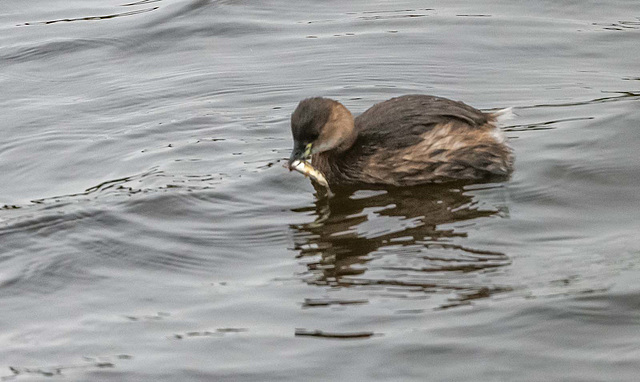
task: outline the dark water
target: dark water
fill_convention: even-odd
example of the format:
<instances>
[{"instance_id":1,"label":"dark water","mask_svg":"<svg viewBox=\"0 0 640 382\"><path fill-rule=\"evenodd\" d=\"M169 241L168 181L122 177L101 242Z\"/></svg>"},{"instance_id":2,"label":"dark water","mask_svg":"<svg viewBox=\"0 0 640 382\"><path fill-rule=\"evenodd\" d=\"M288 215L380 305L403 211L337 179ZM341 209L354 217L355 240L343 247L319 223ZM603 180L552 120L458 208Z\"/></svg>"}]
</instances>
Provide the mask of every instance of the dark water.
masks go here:
<instances>
[{"instance_id":1,"label":"dark water","mask_svg":"<svg viewBox=\"0 0 640 382\"><path fill-rule=\"evenodd\" d=\"M210 1L202 0L90 1L12 0L0 2L0 228L0 380L227 381L544 381L637 381L640 370L640 4L636 1L323 1ZM312 94L335 97L357 114L383 99L409 93L427 93L459 99L484 110L512 106L517 116L505 128L518 160L515 174L507 183L362 191L318 201L308 180L281 167L291 148L288 117L299 100Z\"/></svg>"}]
</instances>

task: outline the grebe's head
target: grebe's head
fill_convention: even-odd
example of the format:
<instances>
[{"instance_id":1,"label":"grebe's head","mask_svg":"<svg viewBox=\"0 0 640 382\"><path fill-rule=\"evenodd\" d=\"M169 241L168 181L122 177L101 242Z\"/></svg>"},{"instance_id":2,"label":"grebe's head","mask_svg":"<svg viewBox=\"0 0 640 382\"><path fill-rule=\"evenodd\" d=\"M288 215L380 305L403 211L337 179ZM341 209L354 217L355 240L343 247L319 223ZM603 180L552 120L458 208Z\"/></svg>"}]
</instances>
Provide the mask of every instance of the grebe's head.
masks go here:
<instances>
[{"instance_id":1,"label":"grebe's head","mask_svg":"<svg viewBox=\"0 0 640 382\"><path fill-rule=\"evenodd\" d=\"M354 143L356 136L353 117L347 108L338 102L327 98L315 97L301 101L291 117L291 127L294 143L293 150L289 161L290 165L293 161L308 159L311 155L332 150L339 152L346 150Z\"/></svg>"}]
</instances>

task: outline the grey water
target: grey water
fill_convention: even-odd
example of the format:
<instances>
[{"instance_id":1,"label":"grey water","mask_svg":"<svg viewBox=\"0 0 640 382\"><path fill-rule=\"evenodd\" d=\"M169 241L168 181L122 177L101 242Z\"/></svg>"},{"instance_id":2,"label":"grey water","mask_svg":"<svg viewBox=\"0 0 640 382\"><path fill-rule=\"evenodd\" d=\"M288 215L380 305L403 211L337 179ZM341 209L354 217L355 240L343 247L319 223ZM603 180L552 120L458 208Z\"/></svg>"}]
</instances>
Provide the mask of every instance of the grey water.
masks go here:
<instances>
[{"instance_id":1,"label":"grey water","mask_svg":"<svg viewBox=\"0 0 640 382\"><path fill-rule=\"evenodd\" d=\"M307 1L109 0L98 2L74 0L6 0L0 3L0 381L141 381L637 381L640 370L640 4L635 0L607 1ZM516 156L516 172L506 182L459 186L429 186L389 190L358 190L328 199L317 196L308 179L282 168L292 146L288 118L300 99L318 95L336 98L356 114L385 99L414 92L449 97L488 111L512 106L516 116L503 127Z\"/></svg>"}]
</instances>

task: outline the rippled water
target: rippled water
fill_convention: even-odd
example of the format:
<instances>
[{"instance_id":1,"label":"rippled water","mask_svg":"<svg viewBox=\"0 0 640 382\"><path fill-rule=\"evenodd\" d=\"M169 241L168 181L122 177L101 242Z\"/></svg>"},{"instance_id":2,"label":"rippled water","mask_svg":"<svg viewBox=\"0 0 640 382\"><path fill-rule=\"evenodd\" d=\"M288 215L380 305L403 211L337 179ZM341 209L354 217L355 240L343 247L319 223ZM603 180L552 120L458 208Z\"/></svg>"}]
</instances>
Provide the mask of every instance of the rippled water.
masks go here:
<instances>
[{"instance_id":1,"label":"rippled water","mask_svg":"<svg viewBox=\"0 0 640 382\"><path fill-rule=\"evenodd\" d=\"M430 380L507 381L525 380L636 381L640 372L640 190L640 4L636 1L402 1L300 2L268 1L146 0L134 2L14 1L0 3L0 302L0 381L44 379L138 381ZM457 99L486 110L512 106L517 116L504 128L516 153L516 173L507 183L355 191L329 200L317 198L308 180L281 167L291 147L288 119L298 100L315 94L337 98L357 114L377 102L406 93L433 94Z\"/></svg>"}]
</instances>

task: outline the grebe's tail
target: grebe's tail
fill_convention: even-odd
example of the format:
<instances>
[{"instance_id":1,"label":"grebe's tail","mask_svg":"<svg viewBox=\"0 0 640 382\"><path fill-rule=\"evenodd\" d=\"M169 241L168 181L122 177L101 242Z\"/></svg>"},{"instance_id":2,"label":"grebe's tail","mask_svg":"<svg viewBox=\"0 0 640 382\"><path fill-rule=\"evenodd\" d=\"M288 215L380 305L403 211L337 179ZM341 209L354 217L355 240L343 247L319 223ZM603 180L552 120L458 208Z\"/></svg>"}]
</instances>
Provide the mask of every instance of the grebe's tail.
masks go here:
<instances>
[{"instance_id":1,"label":"grebe's tail","mask_svg":"<svg viewBox=\"0 0 640 382\"><path fill-rule=\"evenodd\" d=\"M507 108L498 110L490 113L491 118L492 118L500 125L501 125L517 116L514 112L513 107L509 107Z\"/></svg>"},{"instance_id":2,"label":"grebe's tail","mask_svg":"<svg viewBox=\"0 0 640 382\"><path fill-rule=\"evenodd\" d=\"M508 121L516 117L512 107L508 107L510 108L501 109L490 113L489 115L492 122L495 127L492 132L493 136L498 143L502 144L506 142L506 138L504 133L501 128L505 126Z\"/></svg>"}]
</instances>

